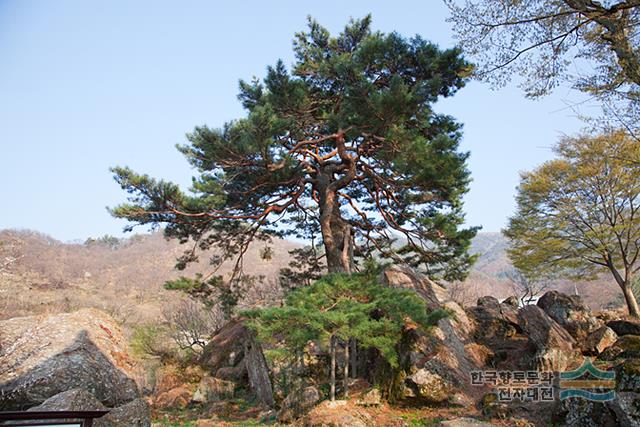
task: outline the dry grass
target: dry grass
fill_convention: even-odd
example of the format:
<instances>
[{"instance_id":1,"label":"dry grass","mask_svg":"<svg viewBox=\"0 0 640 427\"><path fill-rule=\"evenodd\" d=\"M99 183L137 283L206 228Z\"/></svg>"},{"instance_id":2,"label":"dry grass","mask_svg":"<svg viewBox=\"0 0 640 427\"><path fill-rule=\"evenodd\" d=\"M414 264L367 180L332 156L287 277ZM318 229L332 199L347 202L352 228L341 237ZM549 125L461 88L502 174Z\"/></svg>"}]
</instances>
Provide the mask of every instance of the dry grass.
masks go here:
<instances>
[{"instance_id":1,"label":"dry grass","mask_svg":"<svg viewBox=\"0 0 640 427\"><path fill-rule=\"evenodd\" d=\"M40 233L29 231L4 230L0 233L0 319L34 314L66 312L85 307L94 307L107 311L126 327L162 321L165 308L177 303L181 297L178 293L162 288L165 281L210 270L206 260L216 252L202 255L200 261L182 272L174 270L175 260L186 248L174 241L166 241L160 233L137 235L122 241L85 244L65 244ZM452 296L466 304L473 304L478 297L488 295L503 298L513 294L513 287L504 274L511 268L505 254L506 242L499 233L482 233L474 240L473 251L482 254L468 279L460 285L452 287ZM273 243L273 257L264 260L259 253L265 248L263 243L254 244L248 251L244 264L246 274L264 275L266 279L261 285L251 289L245 300L240 302L242 308L258 303L272 303L282 297L282 291L275 281L278 271L290 261L288 251L298 246L294 243L280 240ZM606 275L601 280L577 284L577 288L588 304L595 309L621 304L620 291ZM555 282L551 287L572 294L575 288L571 281ZM228 273L231 267L230 263L219 270L221 274Z\"/></svg>"},{"instance_id":2,"label":"dry grass","mask_svg":"<svg viewBox=\"0 0 640 427\"><path fill-rule=\"evenodd\" d=\"M12 263L5 263L0 271L0 319L30 315L73 311L86 306L105 310L125 326L148 323L161 322L168 308L178 303L182 297L178 292L165 290L163 286L166 281L208 270L206 258L214 253L205 254L202 261L181 272L174 270L175 259L185 248L176 242L165 240L160 233L138 235L114 245L94 243L90 244L64 244L38 232L5 230L0 232L0 259L13 259ZM269 260L262 259L259 255L264 243L252 246L246 255L245 270L247 274L265 275L266 281L261 287L250 292L242 304L246 305L275 296L279 291L274 283L279 269L288 263L288 251L296 247L293 243L278 241L273 249L273 257ZM225 274L231 270L231 265L224 265L218 273Z\"/></svg>"}]
</instances>

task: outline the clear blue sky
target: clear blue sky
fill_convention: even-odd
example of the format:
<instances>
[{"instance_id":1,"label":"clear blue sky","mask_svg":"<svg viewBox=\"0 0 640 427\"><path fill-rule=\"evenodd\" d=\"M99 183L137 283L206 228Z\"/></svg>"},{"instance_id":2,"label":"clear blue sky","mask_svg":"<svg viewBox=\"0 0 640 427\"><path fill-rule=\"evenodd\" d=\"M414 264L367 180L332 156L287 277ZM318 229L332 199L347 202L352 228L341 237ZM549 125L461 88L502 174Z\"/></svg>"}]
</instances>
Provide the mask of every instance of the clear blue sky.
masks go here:
<instances>
[{"instance_id":1,"label":"clear blue sky","mask_svg":"<svg viewBox=\"0 0 640 427\"><path fill-rule=\"evenodd\" d=\"M126 198L107 169L113 165L127 165L140 172L186 184L193 173L174 147L195 125L206 124L216 127L243 114L236 97L238 79L264 76L265 67L281 57L289 65L292 61L291 41L294 33L304 28L307 15L312 15L333 32L339 32L350 17L360 17L372 12L374 28L387 32L395 30L407 36L418 34L447 48L453 45L446 7L439 1L326 1L320 2L286 1L221 2L207 1L0 1L0 228L32 228L64 241L108 234L120 235L124 223L110 217L105 208L120 203ZM435 110L453 115L464 124L464 149L471 151L470 167L474 181L466 199L467 223L482 226L485 231L499 231L514 208L513 198L519 171L530 169L552 156L549 149L561 135L575 133L582 125L565 104L577 96L562 88L554 96L538 101L527 101L514 83L494 92L485 84L473 82L452 98L438 104Z\"/></svg>"}]
</instances>

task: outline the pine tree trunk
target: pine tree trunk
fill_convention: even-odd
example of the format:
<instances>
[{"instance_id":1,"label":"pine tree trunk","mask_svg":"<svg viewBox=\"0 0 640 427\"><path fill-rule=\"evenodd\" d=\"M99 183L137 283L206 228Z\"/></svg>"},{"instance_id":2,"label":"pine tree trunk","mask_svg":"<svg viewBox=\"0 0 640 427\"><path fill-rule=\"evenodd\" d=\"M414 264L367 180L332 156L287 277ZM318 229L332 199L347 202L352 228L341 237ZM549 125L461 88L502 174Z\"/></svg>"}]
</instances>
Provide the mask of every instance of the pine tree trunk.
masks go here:
<instances>
[{"instance_id":1,"label":"pine tree trunk","mask_svg":"<svg viewBox=\"0 0 640 427\"><path fill-rule=\"evenodd\" d=\"M330 273L345 273L350 274L353 270L353 233L351 225L342 218L336 192L329 188L330 177L318 177L320 183L317 189L320 196L320 201L319 205L320 213L320 227L326 256L327 268Z\"/></svg>"},{"instance_id":2,"label":"pine tree trunk","mask_svg":"<svg viewBox=\"0 0 640 427\"><path fill-rule=\"evenodd\" d=\"M336 349L335 338L332 336L330 339L331 366L330 381L330 400L333 401L335 400L335 390L336 368Z\"/></svg>"},{"instance_id":3,"label":"pine tree trunk","mask_svg":"<svg viewBox=\"0 0 640 427\"><path fill-rule=\"evenodd\" d=\"M349 274L353 272L353 240L351 226L342 219L337 212L331 216L329 226L323 229L323 241L325 249L328 271L332 273L345 273Z\"/></svg>"},{"instance_id":4,"label":"pine tree trunk","mask_svg":"<svg viewBox=\"0 0 640 427\"><path fill-rule=\"evenodd\" d=\"M357 345L356 340L352 338L349 342L351 347L350 351L351 371L351 376L352 378L356 378L357 372Z\"/></svg>"},{"instance_id":5,"label":"pine tree trunk","mask_svg":"<svg viewBox=\"0 0 640 427\"><path fill-rule=\"evenodd\" d=\"M344 344L345 359L344 362L344 396L346 400L348 397L348 393L349 371L350 356L349 351L349 340L346 340Z\"/></svg>"},{"instance_id":6,"label":"pine tree trunk","mask_svg":"<svg viewBox=\"0 0 640 427\"><path fill-rule=\"evenodd\" d=\"M632 317L636 317L636 318L640 317L640 310L636 299L631 286L627 283L622 289L625 299L629 313Z\"/></svg>"}]
</instances>

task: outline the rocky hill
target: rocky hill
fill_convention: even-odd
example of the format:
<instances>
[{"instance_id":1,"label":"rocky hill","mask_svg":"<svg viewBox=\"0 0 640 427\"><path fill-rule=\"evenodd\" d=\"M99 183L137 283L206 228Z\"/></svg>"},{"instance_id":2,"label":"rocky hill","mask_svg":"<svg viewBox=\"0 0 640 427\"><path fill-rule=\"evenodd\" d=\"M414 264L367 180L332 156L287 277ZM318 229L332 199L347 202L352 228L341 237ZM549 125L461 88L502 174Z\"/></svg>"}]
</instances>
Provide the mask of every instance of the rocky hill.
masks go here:
<instances>
[{"instance_id":1,"label":"rocky hill","mask_svg":"<svg viewBox=\"0 0 640 427\"><path fill-rule=\"evenodd\" d=\"M46 235L32 231L0 230L0 319L37 314L67 312L83 308L97 308L105 311L124 324L154 322L161 318L163 307L174 303L181 297L177 292L165 290L163 286L165 282L183 276L192 277L197 271L206 273L213 270L207 261L215 252L204 254L198 262L181 271L175 269L175 260L186 248L173 241L168 241L159 233L137 235L125 240L105 238L90 240L84 243L62 243ZM289 251L298 245L285 241L276 241L269 260L259 256L264 247L263 243L254 245L248 250L244 264L244 270L247 274L264 276L263 286L255 292L271 292L280 267L288 263ZM233 266L226 264L219 269L218 274L227 274ZM252 295L248 298L262 299L262 295Z\"/></svg>"},{"instance_id":2,"label":"rocky hill","mask_svg":"<svg viewBox=\"0 0 640 427\"><path fill-rule=\"evenodd\" d=\"M137 332L166 319L166 308L179 303L182 294L162 288L166 280L207 269L207 256L184 272L174 271L174 261L184 248L156 233L120 240L107 237L67 245L39 233L24 231L1 231L0 244L0 367L0 409L113 409L99 426L149 426L149 419L171 422L190 420L201 426L233 426L261 420L335 426L414 425L409 419L423 420L422 425L540 426L559 422L563 425L638 425L640 414L628 405L638 400L637 372L625 372L626 366L637 366L640 326L619 311L592 311L580 298L548 290L536 305L520 306L516 298L498 299L514 293L509 277L511 267L505 254L507 243L498 233L479 234L471 249L480 256L467 282L442 286L404 266L388 266L379 277L384 286L414 290L430 310L446 309L454 313L427 331L406 327L398 358L407 366L403 375L393 382L398 405L385 403L377 385L385 369L376 352L353 350L357 377L343 380L337 391L350 396L336 402L322 401L329 376L328 349L320 343L309 346L309 356L301 368L314 380L300 390L288 379L292 371L277 357L280 344L258 343L240 319L220 323L202 342L202 350L181 353L160 351L164 338L153 334L141 339ZM617 372L625 388L615 400L586 409L572 401L558 405L548 402L497 402L489 383L473 384L473 373L492 369L506 371L560 371L577 368L585 355L597 357L598 368ZM276 282L278 270L287 263L289 252L297 244L281 240L273 243L271 257L263 257L264 243L252 246L245 261L246 273L266 276L246 300L275 302L283 295ZM616 300L616 288L604 279L586 283L556 282L549 286L572 292L577 289L598 308ZM347 343L337 365L348 366ZM146 357L135 349L147 343ZM462 307L456 301L462 299L473 300ZM223 274L230 270L228 265L219 270ZM572 423L575 418L591 424Z\"/></svg>"},{"instance_id":3,"label":"rocky hill","mask_svg":"<svg viewBox=\"0 0 640 427\"><path fill-rule=\"evenodd\" d=\"M163 307L176 301L177 293L163 289L164 282L182 275L191 276L198 272L211 271L206 259L215 252L201 256L200 261L182 272L174 270L175 260L186 248L173 241L168 241L159 233L137 235L125 240L109 238L91 239L83 243L62 243L44 234L32 231L0 230L0 319L36 314L65 312L92 307L104 310L126 325L156 321L162 316ZM451 285L450 289L462 303L471 304L480 296L491 295L503 299L515 293L507 274L512 268L506 255L507 241L500 233L480 233L473 242L472 251L480 255L469 277L464 283ZM250 298L261 299L278 297L276 279L279 269L288 263L290 250L299 245L279 239L272 246L273 252L267 260L260 255L265 243L254 244L248 251L244 264L245 273L263 275L266 279ZM605 276L600 281L579 283L575 287L590 306L596 308L621 302L617 287ZM574 293L574 284L570 282L557 282L549 286L570 294ZM231 265L222 265L219 272L223 274L230 272Z\"/></svg>"}]
</instances>

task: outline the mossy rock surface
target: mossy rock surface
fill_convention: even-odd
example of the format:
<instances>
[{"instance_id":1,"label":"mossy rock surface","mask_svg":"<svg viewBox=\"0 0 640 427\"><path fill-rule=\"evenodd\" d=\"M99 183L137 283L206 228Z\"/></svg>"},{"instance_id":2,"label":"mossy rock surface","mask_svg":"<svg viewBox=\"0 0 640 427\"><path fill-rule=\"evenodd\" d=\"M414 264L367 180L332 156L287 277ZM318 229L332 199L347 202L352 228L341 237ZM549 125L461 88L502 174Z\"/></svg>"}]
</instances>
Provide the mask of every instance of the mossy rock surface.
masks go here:
<instances>
[{"instance_id":1,"label":"mossy rock surface","mask_svg":"<svg viewBox=\"0 0 640 427\"><path fill-rule=\"evenodd\" d=\"M640 375L640 359L628 359L623 362L622 367L624 373L630 375Z\"/></svg>"},{"instance_id":2,"label":"mossy rock surface","mask_svg":"<svg viewBox=\"0 0 640 427\"><path fill-rule=\"evenodd\" d=\"M493 393L486 393L482 398L480 402L481 412L486 416L493 418L506 418L509 414L509 409L507 405L499 401L497 394Z\"/></svg>"},{"instance_id":3,"label":"mossy rock surface","mask_svg":"<svg viewBox=\"0 0 640 427\"><path fill-rule=\"evenodd\" d=\"M617 391L627 391L640 392L640 359L626 359L616 368L617 380Z\"/></svg>"},{"instance_id":4,"label":"mossy rock surface","mask_svg":"<svg viewBox=\"0 0 640 427\"><path fill-rule=\"evenodd\" d=\"M640 353L640 336L634 335L626 335L619 338L614 345L620 347L623 351L628 352L636 352Z\"/></svg>"},{"instance_id":5,"label":"mossy rock surface","mask_svg":"<svg viewBox=\"0 0 640 427\"><path fill-rule=\"evenodd\" d=\"M484 409L484 408L496 403L498 400L498 396L494 393L486 393L482 398L480 402L482 408Z\"/></svg>"}]
</instances>

